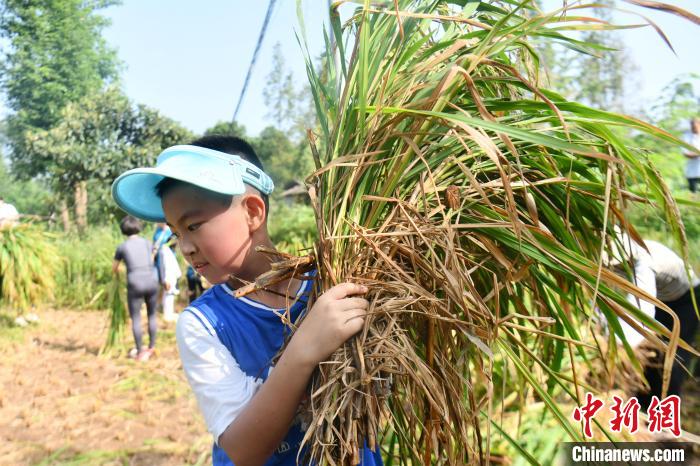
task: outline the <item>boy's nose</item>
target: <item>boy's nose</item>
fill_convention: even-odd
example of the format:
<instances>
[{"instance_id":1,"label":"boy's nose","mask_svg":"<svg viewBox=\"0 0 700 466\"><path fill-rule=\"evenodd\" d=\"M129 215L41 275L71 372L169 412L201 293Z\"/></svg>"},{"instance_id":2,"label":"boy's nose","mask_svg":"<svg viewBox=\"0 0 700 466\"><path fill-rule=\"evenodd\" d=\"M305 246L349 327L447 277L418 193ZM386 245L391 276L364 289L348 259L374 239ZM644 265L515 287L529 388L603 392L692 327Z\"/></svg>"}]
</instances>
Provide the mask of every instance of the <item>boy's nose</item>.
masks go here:
<instances>
[{"instance_id":1,"label":"boy's nose","mask_svg":"<svg viewBox=\"0 0 700 466\"><path fill-rule=\"evenodd\" d=\"M196 251L196 248L193 242L190 241L183 237L178 239L178 242L180 249L185 256L189 256L193 255Z\"/></svg>"}]
</instances>

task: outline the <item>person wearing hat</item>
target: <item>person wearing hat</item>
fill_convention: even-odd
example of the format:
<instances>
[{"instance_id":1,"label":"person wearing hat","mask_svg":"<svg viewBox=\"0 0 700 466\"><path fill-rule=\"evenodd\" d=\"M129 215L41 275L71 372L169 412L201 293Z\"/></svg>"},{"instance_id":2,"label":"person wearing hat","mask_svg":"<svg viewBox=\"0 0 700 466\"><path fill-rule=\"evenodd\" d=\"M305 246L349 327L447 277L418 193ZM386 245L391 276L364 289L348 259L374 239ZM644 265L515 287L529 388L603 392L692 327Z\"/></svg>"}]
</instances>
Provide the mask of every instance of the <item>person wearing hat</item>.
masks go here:
<instances>
[{"instance_id":1,"label":"person wearing hat","mask_svg":"<svg viewBox=\"0 0 700 466\"><path fill-rule=\"evenodd\" d=\"M214 442L212 458L214 465L280 464L295 465L304 455L300 445L304 436L304 428L296 416L314 369L362 327L369 303L361 296L368 291L366 287L351 283L342 283L324 292L308 310L306 305L315 271L308 272L305 280L292 278L244 297L236 297L234 291L272 268L268 257L255 249L259 246L274 247L268 233L269 196L274 186L251 146L241 139L227 136L206 136L186 145L168 148L158 156L156 167L132 169L117 178L112 187L113 197L119 206L133 215L154 222L166 221L178 239L179 248L189 264L213 286L180 314L176 329L177 343L184 370ZM361 455L363 465L382 464L381 453L364 448ZM278 314L286 311L290 322L303 321L292 334L292 324L282 322ZM272 362L288 338L287 346L273 367Z\"/></svg>"}]
</instances>

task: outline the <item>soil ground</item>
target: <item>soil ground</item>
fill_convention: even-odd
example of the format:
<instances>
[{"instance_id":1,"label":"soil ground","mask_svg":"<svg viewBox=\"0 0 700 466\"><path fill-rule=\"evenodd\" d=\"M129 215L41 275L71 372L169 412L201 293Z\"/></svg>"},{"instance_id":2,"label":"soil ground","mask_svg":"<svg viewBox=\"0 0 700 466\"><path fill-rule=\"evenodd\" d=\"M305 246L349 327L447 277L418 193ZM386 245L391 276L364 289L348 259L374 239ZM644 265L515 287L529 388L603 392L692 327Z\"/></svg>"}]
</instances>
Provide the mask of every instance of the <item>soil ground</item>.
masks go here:
<instances>
[{"instance_id":1,"label":"soil ground","mask_svg":"<svg viewBox=\"0 0 700 466\"><path fill-rule=\"evenodd\" d=\"M9 327L0 322L0 456L0 464L9 466L30 465L177 465L210 464L211 436L207 432L181 368L174 337L175 325L161 322L157 339L156 356L147 362L138 362L123 356L98 355L107 333L107 312L51 310L39 313L40 323L25 328ZM129 329L124 341L133 342Z\"/></svg>"}]
</instances>

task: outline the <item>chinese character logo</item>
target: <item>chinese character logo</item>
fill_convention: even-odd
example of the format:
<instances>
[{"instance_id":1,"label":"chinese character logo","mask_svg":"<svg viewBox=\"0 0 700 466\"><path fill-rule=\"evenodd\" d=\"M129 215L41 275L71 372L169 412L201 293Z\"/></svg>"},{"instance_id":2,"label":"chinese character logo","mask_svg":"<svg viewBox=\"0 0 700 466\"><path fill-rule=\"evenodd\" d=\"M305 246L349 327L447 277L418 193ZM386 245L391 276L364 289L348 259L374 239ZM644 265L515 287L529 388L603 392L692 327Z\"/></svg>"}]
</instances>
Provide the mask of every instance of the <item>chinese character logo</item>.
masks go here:
<instances>
[{"instance_id":1,"label":"chinese character logo","mask_svg":"<svg viewBox=\"0 0 700 466\"><path fill-rule=\"evenodd\" d=\"M603 405L602 401L596 398L590 393L586 393L586 402L584 406L576 408L573 413L573 418L577 421L583 420L584 424L584 435L588 438L592 438L592 433L590 423L591 420Z\"/></svg>"},{"instance_id":2,"label":"chinese character logo","mask_svg":"<svg viewBox=\"0 0 700 466\"><path fill-rule=\"evenodd\" d=\"M653 396L647 412L649 419L649 432L660 432L664 429L670 430L676 438L680 436L680 397L676 395L671 395L660 401L657 396Z\"/></svg>"},{"instance_id":3,"label":"chinese character logo","mask_svg":"<svg viewBox=\"0 0 700 466\"><path fill-rule=\"evenodd\" d=\"M680 423L680 397L676 395L671 395L660 401L657 396L653 396L647 411L649 422L646 430L651 433L658 433L664 430L670 431L675 437L679 437L681 432ZM613 402L610 408L614 417L609 421L610 431L620 433L624 427L631 435L639 430L639 423L638 418L641 407L636 397L632 398L624 404L623 399L617 396L613 396ZM583 430L586 438L593 438L591 422L605 403L590 393L586 393L586 397L584 405L574 409L573 419L579 422L583 422Z\"/></svg>"}]
</instances>

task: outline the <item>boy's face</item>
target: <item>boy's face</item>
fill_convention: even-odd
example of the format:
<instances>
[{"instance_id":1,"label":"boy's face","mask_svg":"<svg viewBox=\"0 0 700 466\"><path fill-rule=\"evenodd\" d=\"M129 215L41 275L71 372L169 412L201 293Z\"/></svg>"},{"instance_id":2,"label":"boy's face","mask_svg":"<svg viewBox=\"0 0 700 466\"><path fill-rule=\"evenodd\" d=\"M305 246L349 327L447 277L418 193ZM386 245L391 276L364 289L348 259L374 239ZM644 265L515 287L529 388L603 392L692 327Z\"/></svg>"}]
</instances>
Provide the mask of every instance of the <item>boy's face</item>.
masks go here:
<instances>
[{"instance_id":1,"label":"boy's face","mask_svg":"<svg viewBox=\"0 0 700 466\"><path fill-rule=\"evenodd\" d=\"M162 199L162 205L168 225L177 236L180 249L188 262L211 283L215 284L225 282L231 274L239 274L252 247L252 234L258 226L254 207L252 214L249 204L245 199L251 196L247 194L235 196L230 203L224 202L203 190L190 185L178 185L165 194Z\"/></svg>"}]
</instances>

